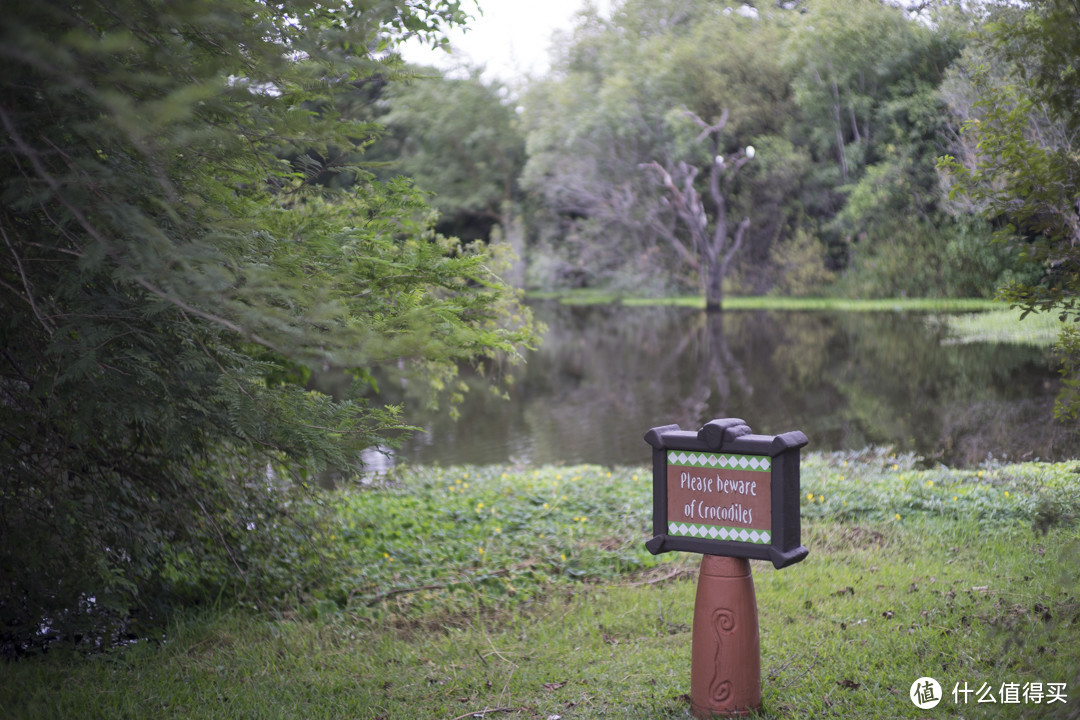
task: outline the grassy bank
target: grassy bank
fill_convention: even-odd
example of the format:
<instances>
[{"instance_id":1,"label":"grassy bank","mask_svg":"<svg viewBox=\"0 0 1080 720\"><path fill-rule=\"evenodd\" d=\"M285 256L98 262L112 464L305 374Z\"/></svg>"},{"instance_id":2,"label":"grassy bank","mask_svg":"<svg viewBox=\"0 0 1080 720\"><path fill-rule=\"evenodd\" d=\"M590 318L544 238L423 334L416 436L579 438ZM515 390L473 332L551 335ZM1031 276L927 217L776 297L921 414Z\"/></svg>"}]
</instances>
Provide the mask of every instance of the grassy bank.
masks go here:
<instances>
[{"instance_id":1,"label":"grassy bank","mask_svg":"<svg viewBox=\"0 0 1080 720\"><path fill-rule=\"evenodd\" d=\"M732 296L724 299L723 306L725 310L827 311L850 312L966 312L985 311L1001 309L1002 305L992 300L975 298L917 298L911 297L875 299L819 298L770 296ZM684 296L657 298L642 298L627 296L605 290L586 289L551 292L530 292L528 298L538 300L552 300L571 305L591 305L620 304L628 306L668 306L704 309L705 302L702 296Z\"/></svg>"},{"instance_id":2,"label":"grassy bank","mask_svg":"<svg viewBox=\"0 0 1080 720\"><path fill-rule=\"evenodd\" d=\"M929 322L945 325L949 343L965 343L986 342L1023 344L1047 347L1057 341L1062 325L1054 313L1033 313L1021 319L1021 310L1011 309L996 301L976 298L901 298L879 299L809 298L755 296L726 298L723 308L728 311L825 312L900 312L927 313ZM634 298L599 290L579 290L528 294L531 299L556 301L569 305L604 305L613 304L635 307L659 306L704 309L704 298L697 296L684 296L664 298Z\"/></svg>"},{"instance_id":3,"label":"grassy bank","mask_svg":"<svg viewBox=\"0 0 1080 720\"><path fill-rule=\"evenodd\" d=\"M960 343L983 342L993 342L1031 345L1046 347L1057 341L1063 326L1056 313L1030 314L1022 319L1020 310L997 309L989 312L952 315L945 317L951 341Z\"/></svg>"},{"instance_id":4,"label":"grassy bank","mask_svg":"<svg viewBox=\"0 0 1080 720\"><path fill-rule=\"evenodd\" d=\"M272 614L224 608L173 622L166 640L87 657L57 649L44 657L7 665L0 683L0 718L509 718L686 718L695 556L674 553L656 559L641 548L650 528L650 476L647 468L590 468L427 468L403 473L378 487L338 495L324 542L342 571L335 585L311 590L294 612ZM1080 585L1075 564L1080 551L1078 464L991 465L978 470L917 469L914 457L868 452L803 458L803 542L812 552L804 562L780 571L753 563L761 626L764 717L1070 717L1080 705ZM1066 703L956 703L951 693L955 682L973 689L1040 683L1065 683ZM945 685L946 700L934 711L920 711L907 699L910 684L926 674Z\"/></svg>"}]
</instances>

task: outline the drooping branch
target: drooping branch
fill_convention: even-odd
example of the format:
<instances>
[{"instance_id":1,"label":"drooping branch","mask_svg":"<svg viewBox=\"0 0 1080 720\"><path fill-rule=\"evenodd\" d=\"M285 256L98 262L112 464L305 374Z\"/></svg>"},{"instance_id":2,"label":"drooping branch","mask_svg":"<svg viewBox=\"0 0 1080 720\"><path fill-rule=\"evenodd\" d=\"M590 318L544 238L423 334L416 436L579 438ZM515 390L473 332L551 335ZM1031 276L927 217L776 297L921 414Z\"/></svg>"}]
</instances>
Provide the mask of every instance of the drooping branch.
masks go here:
<instances>
[{"instance_id":1,"label":"drooping branch","mask_svg":"<svg viewBox=\"0 0 1080 720\"><path fill-rule=\"evenodd\" d=\"M36 304L34 292L24 269L22 261L3 226L0 226L0 234L3 238L14 260L19 275L23 285L25 299L29 305L36 319L49 336L53 335L55 327L54 323L43 315ZM16 289L9 287L16 296L21 295Z\"/></svg>"}]
</instances>

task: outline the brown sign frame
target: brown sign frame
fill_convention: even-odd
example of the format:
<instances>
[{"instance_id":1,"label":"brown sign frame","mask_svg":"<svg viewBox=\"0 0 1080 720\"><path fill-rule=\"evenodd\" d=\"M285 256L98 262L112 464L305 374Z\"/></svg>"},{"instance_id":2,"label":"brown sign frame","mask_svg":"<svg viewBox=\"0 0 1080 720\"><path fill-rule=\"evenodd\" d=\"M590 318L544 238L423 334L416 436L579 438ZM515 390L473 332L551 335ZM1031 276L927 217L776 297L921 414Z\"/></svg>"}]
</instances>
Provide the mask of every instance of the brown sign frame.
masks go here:
<instances>
[{"instance_id":1,"label":"brown sign frame","mask_svg":"<svg viewBox=\"0 0 1080 720\"><path fill-rule=\"evenodd\" d=\"M681 430L677 424L651 428L643 438L653 449L653 537L645 545L652 554L680 551L771 561L777 569L799 562L810 553L801 543L800 449L809 442L800 430L775 436L755 435L742 419L732 418L712 420L696 432ZM704 491L725 491L723 503L704 509L690 504ZM689 514L706 520L697 524L685 521ZM718 462L730 470L709 470ZM768 501L764 501L767 477Z\"/></svg>"}]
</instances>

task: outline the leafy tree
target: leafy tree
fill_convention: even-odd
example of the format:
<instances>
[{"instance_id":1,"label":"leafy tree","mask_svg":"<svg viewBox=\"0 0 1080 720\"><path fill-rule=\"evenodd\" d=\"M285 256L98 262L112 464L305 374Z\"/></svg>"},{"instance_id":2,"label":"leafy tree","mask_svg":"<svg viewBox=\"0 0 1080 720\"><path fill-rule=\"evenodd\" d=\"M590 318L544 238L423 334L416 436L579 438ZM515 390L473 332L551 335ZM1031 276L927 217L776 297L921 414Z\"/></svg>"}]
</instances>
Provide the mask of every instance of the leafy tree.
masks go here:
<instances>
[{"instance_id":1,"label":"leafy tree","mask_svg":"<svg viewBox=\"0 0 1080 720\"><path fill-rule=\"evenodd\" d=\"M743 290L763 289L777 280L774 272L760 270L768 261L773 244L782 242L791 231L789 223L799 212L798 184L806 164L797 151L781 140L794 111L788 76L779 59L785 17L744 17L736 13L714 14L701 18L686 36L675 39L660 72L667 92L666 137L663 162L655 161L649 166L661 171L667 197L652 214L650 227L677 251L684 240L694 252L678 252L698 272L707 308L720 308L723 283L735 266L742 266ZM769 157L755 157L755 150L766 149Z\"/></svg>"},{"instance_id":2,"label":"leafy tree","mask_svg":"<svg viewBox=\"0 0 1080 720\"><path fill-rule=\"evenodd\" d=\"M468 240L506 241L519 259L524 253L523 231L520 219L522 194L518 182L525 160L525 146L514 106L506 87L497 82L485 82L476 68L463 77L442 76L433 70L421 69L417 81L389 85L382 97L388 112L381 119L388 131L374 150L391 158L390 168L411 178L419 190L431 193L430 202L440 213L437 230ZM519 285L523 283L517 271L512 279Z\"/></svg>"},{"instance_id":3,"label":"leafy tree","mask_svg":"<svg viewBox=\"0 0 1080 720\"><path fill-rule=\"evenodd\" d=\"M0 268L0 641L32 641L44 616L59 626L89 606L125 614L208 578L267 603L284 592L303 592L303 577L277 584L256 563L273 525L289 523L283 469L296 477L319 466L353 464L360 450L404 431L399 409L379 403L372 373L401 367L437 384L450 381L459 361L481 364L534 341L531 324L483 251L434 234L431 212L404 180L379 181L358 165L331 161L361 151L377 129L346 118L338 103L356 83L397 74L401 63L386 51L399 39L416 34L438 43L446 26L464 19L457 0L262 3L255 0L196 0L191 2L15 0L5 5L0 48L6 71L0 83L0 237L6 260ZM352 396L335 400L305 387L312 369L344 367L357 379ZM329 171L351 173L346 190L321 181Z\"/></svg>"},{"instance_id":4,"label":"leafy tree","mask_svg":"<svg viewBox=\"0 0 1080 720\"><path fill-rule=\"evenodd\" d=\"M521 181L541 209L534 213L534 224L541 227L539 242L533 245L530 262L533 269L544 264L540 257L551 246L551 267L544 282L566 285L609 284L663 291L664 273L657 273L657 267L671 268L654 251L656 242L645 217L649 209L643 199L654 195L653 181L638 169L638 165L657 156L666 138L664 116L668 108L663 83L655 70L663 61L669 38L655 34L641 42L627 42L625 37L599 21L585 17L574 44L564 49L566 56L555 63L560 68L554 76L531 86L523 99L528 158Z\"/></svg>"},{"instance_id":5,"label":"leafy tree","mask_svg":"<svg viewBox=\"0 0 1080 720\"><path fill-rule=\"evenodd\" d=\"M672 3L665 0L636 0L617 7L609 24L591 19L580 26L573 42L563 47L555 75L530 89L525 101L528 157L522 183L542 200L551 217L539 216L537 224L552 228L547 244L571 266L562 272L571 282L619 285L661 292L694 288L702 291L701 274L709 264L698 252L701 237L712 236L716 223L695 240L690 226L680 217L654 168L653 162L670 175L684 197L694 194L713 219L719 210L708 183L716 155L732 158L750 143L776 149L784 144L771 141L783 130L793 108L785 74L779 62L780 35L776 21L719 13L699 3ZM798 211L778 210L781 204L798 205L797 176L804 164L796 162L789 167L771 163L761 166L777 173L769 178L756 168L725 181L724 207L736 218L730 229L732 238L742 218L751 217L741 257L766 260L771 242L785 234L785 226ZM695 142L703 127L689 118L715 125L726 110L729 121L706 142ZM687 189L684 181L691 168L699 168ZM728 265L739 265L739 256L732 256Z\"/></svg>"},{"instance_id":6,"label":"leafy tree","mask_svg":"<svg viewBox=\"0 0 1080 720\"><path fill-rule=\"evenodd\" d=\"M854 179L867 162L869 150L878 132L877 111L890 87L909 60L908 38L916 28L900 10L880 2L853 2L849 0L821 0L814 3L796 25L785 46L786 59L795 74L792 83L796 101L806 121L809 142L822 157L831 155L835 160L841 183L847 183Z\"/></svg>"},{"instance_id":7,"label":"leafy tree","mask_svg":"<svg viewBox=\"0 0 1080 720\"><path fill-rule=\"evenodd\" d=\"M987 219L999 225L999 238L1016 243L1022 263L1037 274L1034 279L1016 278L999 289L1002 298L1028 312L1057 312L1062 321L1073 320L1063 331L1059 344L1064 361L1065 386L1055 411L1060 417L1075 418L1080 411L1080 333L1076 330L1080 315L1080 162L1076 142L1080 126L1080 107L1077 103L1076 75L1080 66L1080 8L1068 0L1041 0L1020 8L1005 4L992 13L979 38L983 51L1004 73L976 66L973 77L979 96L974 116L964 127L970 153L942 158L941 166L952 174L952 197L967 196Z\"/></svg>"},{"instance_id":8,"label":"leafy tree","mask_svg":"<svg viewBox=\"0 0 1080 720\"><path fill-rule=\"evenodd\" d=\"M979 222L955 214L940 191L935 159L945 151L956 127L946 105L949 93L941 90L948 68L964 49L966 34L976 15L951 6L924 8L923 22L909 18L898 8L879 3L832 2L814 6L801 18L787 45L788 59L794 62L796 98L804 117L818 119L800 131L820 162L812 181L833 206L820 214L822 235L840 264L847 267L838 290L862 296L920 295L925 296L984 296L992 293L996 278L1007 276L1013 268L1002 252L980 246L976 236L986 228ZM832 138L821 128L831 128Z\"/></svg>"}]
</instances>

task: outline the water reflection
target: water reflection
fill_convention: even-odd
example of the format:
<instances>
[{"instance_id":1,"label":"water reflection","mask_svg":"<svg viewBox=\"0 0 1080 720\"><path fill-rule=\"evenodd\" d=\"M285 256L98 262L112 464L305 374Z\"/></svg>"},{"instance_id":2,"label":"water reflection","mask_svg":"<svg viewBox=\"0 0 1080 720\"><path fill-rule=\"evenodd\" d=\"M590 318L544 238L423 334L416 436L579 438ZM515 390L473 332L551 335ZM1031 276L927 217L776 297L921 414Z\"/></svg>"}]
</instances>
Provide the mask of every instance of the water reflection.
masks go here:
<instances>
[{"instance_id":1,"label":"water reflection","mask_svg":"<svg viewBox=\"0 0 1080 720\"><path fill-rule=\"evenodd\" d=\"M971 466L991 457L1059 459L1080 456L1080 439L1074 429L1052 421L1052 405L1059 384L1048 351L1021 346L989 344L958 345L943 343L944 333L922 314L864 313L730 312L718 315L677 308L573 307L548 303L534 308L550 329L541 348L531 354L508 403L478 388L470 393L456 424L443 416L410 413L408 421L426 428L400 448L397 458L418 463L559 463L640 464L650 460L641 436L651 426L676 423L690 430L715 417L742 417L759 433L773 434L799 429L812 439L809 449L840 450L883 444L955 466Z\"/></svg>"}]
</instances>

